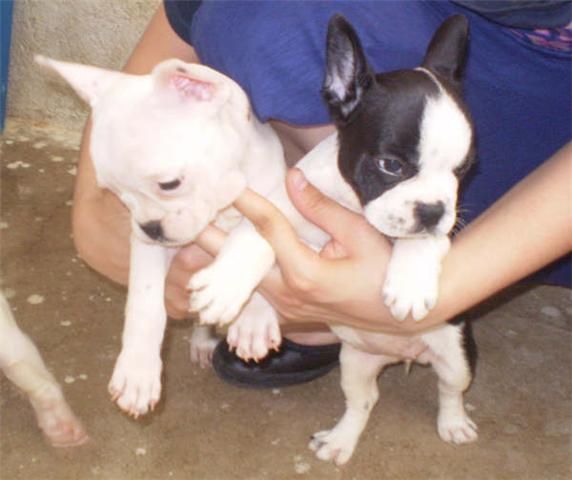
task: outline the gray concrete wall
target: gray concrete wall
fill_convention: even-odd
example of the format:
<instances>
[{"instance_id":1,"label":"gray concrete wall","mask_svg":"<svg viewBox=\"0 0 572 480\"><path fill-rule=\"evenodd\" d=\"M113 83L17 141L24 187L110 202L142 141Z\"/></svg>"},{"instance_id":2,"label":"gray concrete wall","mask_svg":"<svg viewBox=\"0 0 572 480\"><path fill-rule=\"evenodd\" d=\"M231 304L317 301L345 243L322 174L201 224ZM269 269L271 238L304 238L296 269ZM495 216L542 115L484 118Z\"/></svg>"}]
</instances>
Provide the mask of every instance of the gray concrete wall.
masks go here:
<instances>
[{"instance_id":1,"label":"gray concrete wall","mask_svg":"<svg viewBox=\"0 0 572 480\"><path fill-rule=\"evenodd\" d=\"M33 55L38 53L60 59L118 69L123 65L156 8L160 0L15 0L8 94L8 116L57 123L70 128L81 128L88 108L64 84L46 73L33 62Z\"/></svg>"}]
</instances>

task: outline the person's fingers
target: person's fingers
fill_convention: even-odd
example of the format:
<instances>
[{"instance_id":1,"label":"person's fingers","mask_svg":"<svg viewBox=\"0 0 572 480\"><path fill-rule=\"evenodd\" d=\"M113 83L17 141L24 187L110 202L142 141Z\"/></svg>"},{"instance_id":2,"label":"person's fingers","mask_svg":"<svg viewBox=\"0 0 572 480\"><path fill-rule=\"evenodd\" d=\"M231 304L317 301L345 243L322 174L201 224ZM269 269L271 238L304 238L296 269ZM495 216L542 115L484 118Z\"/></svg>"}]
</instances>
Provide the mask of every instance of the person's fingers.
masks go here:
<instances>
[{"instance_id":1,"label":"person's fingers","mask_svg":"<svg viewBox=\"0 0 572 480\"><path fill-rule=\"evenodd\" d=\"M320 257L327 259L337 259L344 258L348 256L348 252L346 248L340 243L333 239L324 246L320 252Z\"/></svg>"},{"instance_id":2,"label":"person's fingers","mask_svg":"<svg viewBox=\"0 0 572 480\"><path fill-rule=\"evenodd\" d=\"M271 245L275 253L277 261L285 277L295 278L308 277L315 269L315 260L317 256L313 250L299 240L297 233L280 210L269 201L247 188L233 204L236 208L253 223L257 230Z\"/></svg>"},{"instance_id":3,"label":"person's fingers","mask_svg":"<svg viewBox=\"0 0 572 480\"><path fill-rule=\"evenodd\" d=\"M184 319L189 317L189 294L187 286L190 279L193 273L209 265L212 261L213 257L195 244L191 244L180 249L172 260L165 282L165 303L169 317L175 319Z\"/></svg>"},{"instance_id":4,"label":"person's fingers","mask_svg":"<svg viewBox=\"0 0 572 480\"><path fill-rule=\"evenodd\" d=\"M213 225L209 225L202 231L196 239L194 243L202 248L206 252L207 252L215 258L222 247L227 237L227 234Z\"/></svg>"},{"instance_id":5,"label":"person's fingers","mask_svg":"<svg viewBox=\"0 0 572 480\"><path fill-rule=\"evenodd\" d=\"M380 234L368 223L363 216L341 205L321 192L307 181L301 170L294 168L287 173L286 185L289 197L296 209L308 220L326 232L334 239L343 246L347 254L362 254L370 246L371 242L378 242ZM338 248L336 253L340 253Z\"/></svg>"}]
</instances>

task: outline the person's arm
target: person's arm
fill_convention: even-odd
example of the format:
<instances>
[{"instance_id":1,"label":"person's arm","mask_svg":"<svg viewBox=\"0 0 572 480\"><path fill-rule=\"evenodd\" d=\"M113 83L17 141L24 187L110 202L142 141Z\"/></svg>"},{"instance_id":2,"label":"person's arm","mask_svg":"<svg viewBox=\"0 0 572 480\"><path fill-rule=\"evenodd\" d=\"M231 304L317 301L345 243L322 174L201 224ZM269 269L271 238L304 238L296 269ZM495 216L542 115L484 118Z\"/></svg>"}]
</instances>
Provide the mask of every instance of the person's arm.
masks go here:
<instances>
[{"instance_id":1,"label":"person's arm","mask_svg":"<svg viewBox=\"0 0 572 480\"><path fill-rule=\"evenodd\" d=\"M331 234L335 241L325 252L317 254L300 242L289 223L274 206L251 191L246 191L234 205L257 226L259 231L272 245L276 252L280 272L274 271L265 279L260 290L289 322L319 321L330 324L338 323L388 333L414 333L441 324L569 252L572 247L572 144L569 144L506 194L456 237L443 265L439 302L426 318L418 323L409 318L402 322L395 321L383 304L381 294L384 276L391 249L387 241L360 216L348 211L323 195L310 185L306 185L299 171L290 171L287 178L288 192L294 204L305 217ZM218 249L224 236L210 228L199 237L198 243L212 254Z\"/></svg>"},{"instance_id":2,"label":"person's arm","mask_svg":"<svg viewBox=\"0 0 572 480\"><path fill-rule=\"evenodd\" d=\"M91 266L100 273L121 284L127 284L129 264L129 244L130 224L128 211L114 194L97 186L94 169L89 152L90 121L88 120L84 132L81 146L77 177L75 186L72 219L74 242L80 256ZM133 51L124 68L125 72L135 74L146 74L158 63L163 60L176 57L188 62L198 61L195 51L179 37L169 25L162 3L150 21L138 44Z\"/></svg>"},{"instance_id":3,"label":"person's arm","mask_svg":"<svg viewBox=\"0 0 572 480\"><path fill-rule=\"evenodd\" d=\"M464 229L455 239L451 250L444 260L441 287L441 300L428 320L434 322L440 319L449 319L488 298L497 292L539 270L572 250L572 141L562 148L536 170L515 186L479 217Z\"/></svg>"}]
</instances>

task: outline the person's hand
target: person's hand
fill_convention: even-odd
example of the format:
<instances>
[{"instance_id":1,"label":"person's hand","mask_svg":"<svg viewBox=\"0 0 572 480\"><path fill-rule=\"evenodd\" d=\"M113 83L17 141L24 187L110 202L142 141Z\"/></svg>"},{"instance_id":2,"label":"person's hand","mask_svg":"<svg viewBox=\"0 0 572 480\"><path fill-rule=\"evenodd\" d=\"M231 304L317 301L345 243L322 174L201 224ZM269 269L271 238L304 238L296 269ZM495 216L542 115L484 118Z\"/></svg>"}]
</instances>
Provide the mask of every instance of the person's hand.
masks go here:
<instances>
[{"instance_id":1,"label":"person's hand","mask_svg":"<svg viewBox=\"0 0 572 480\"><path fill-rule=\"evenodd\" d=\"M350 211L325 196L307 182L300 170L294 169L289 172L286 181L287 189L294 206L309 220L328 233L333 239L320 252L316 252L300 241L294 229L280 211L269 202L250 190L246 190L234 204L256 227L259 232L272 246L276 254L278 268L274 269L263 281L259 290L272 304L283 318L289 322L341 324L388 333L409 333L418 327L409 319L401 323L393 319L383 303L382 290L386 267L391 251L391 244L360 215ZM215 254L224 240L224 234L210 226L196 242L211 254Z\"/></svg>"}]
</instances>

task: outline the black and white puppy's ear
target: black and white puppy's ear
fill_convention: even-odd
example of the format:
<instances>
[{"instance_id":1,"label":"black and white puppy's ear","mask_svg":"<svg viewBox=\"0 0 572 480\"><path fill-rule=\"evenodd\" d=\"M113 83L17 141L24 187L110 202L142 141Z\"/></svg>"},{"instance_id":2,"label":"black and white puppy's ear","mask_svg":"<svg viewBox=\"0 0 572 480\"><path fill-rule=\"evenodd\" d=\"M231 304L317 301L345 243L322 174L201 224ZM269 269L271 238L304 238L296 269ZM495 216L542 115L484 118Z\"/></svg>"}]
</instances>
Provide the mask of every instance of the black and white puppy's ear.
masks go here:
<instances>
[{"instance_id":1,"label":"black and white puppy's ear","mask_svg":"<svg viewBox=\"0 0 572 480\"><path fill-rule=\"evenodd\" d=\"M462 15L455 15L446 19L441 25L435 33L428 47L422 66L429 69L438 74L443 76L457 87L460 87L467 51L469 28L468 21L466 17Z\"/></svg>"},{"instance_id":2,"label":"black and white puppy's ear","mask_svg":"<svg viewBox=\"0 0 572 480\"><path fill-rule=\"evenodd\" d=\"M364 93L374 80L374 76L366 60L364 52L359 39L354 29L342 15L336 14L329 21L327 36L326 55L326 72L322 88L322 95L329 108L331 117L338 123L344 124L359 104Z\"/></svg>"}]
</instances>

